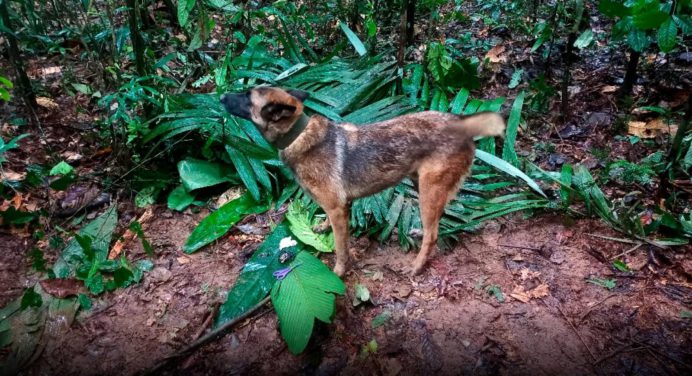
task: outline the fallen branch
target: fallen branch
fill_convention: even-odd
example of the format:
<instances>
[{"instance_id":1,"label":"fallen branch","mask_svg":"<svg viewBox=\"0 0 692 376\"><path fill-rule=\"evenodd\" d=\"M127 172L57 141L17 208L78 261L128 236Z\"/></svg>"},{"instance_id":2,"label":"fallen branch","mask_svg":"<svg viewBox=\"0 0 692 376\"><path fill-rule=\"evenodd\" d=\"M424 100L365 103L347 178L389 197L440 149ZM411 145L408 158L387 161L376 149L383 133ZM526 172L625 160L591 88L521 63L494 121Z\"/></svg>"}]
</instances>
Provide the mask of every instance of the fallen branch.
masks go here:
<instances>
[{"instance_id":1,"label":"fallen branch","mask_svg":"<svg viewBox=\"0 0 692 376\"><path fill-rule=\"evenodd\" d=\"M229 329L239 322L247 318L271 300L269 295L260 302L238 317L225 323L221 326L212 330L186 347L172 354L167 356L163 359L155 366L146 370L140 374L141 376L156 374L171 361L182 357L188 355L195 350L221 336Z\"/></svg>"}]
</instances>

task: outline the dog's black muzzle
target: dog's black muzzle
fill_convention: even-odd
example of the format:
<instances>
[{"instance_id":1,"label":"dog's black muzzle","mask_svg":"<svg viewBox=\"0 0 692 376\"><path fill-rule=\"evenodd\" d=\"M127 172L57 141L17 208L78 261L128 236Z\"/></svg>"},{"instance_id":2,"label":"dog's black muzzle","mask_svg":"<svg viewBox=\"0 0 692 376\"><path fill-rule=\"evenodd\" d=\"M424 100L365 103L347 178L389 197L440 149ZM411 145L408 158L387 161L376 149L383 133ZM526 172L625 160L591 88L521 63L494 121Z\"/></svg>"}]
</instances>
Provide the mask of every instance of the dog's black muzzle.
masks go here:
<instances>
[{"instance_id":1,"label":"dog's black muzzle","mask_svg":"<svg viewBox=\"0 0 692 376\"><path fill-rule=\"evenodd\" d=\"M250 100L249 93L235 94L228 93L223 95L220 100L226 110L233 115L247 119L251 120L250 112L250 108L252 104Z\"/></svg>"}]
</instances>

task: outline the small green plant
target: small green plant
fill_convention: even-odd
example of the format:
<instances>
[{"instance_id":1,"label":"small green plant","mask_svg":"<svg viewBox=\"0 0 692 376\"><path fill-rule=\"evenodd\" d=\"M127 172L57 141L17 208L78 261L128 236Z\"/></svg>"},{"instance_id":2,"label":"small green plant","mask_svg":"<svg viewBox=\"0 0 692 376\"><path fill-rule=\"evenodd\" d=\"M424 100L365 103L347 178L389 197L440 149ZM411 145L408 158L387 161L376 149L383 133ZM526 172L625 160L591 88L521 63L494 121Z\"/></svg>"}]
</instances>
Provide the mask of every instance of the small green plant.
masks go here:
<instances>
[{"instance_id":1,"label":"small green plant","mask_svg":"<svg viewBox=\"0 0 692 376\"><path fill-rule=\"evenodd\" d=\"M614 289L616 286L616 280L614 279L604 279L596 277L592 277L587 280L587 282L607 289L610 290Z\"/></svg>"},{"instance_id":2,"label":"small green plant","mask_svg":"<svg viewBox=\"0 0 692 376\"><path fill-rule=\"evenodd\" d=\"M0 76L0 99L6 102L10 100L10 94L9 90L13 89L13 85L11 81L5 77L1 75Z\"/></svg>"},{"instance_id":3,"label":"small green plant","mask_svg":"<svg viewBox=\"0 0 692 376\"><path fill-rule=\"evenodd\" d=\"M0 167L7 160L4 155L8 150L19 148L18 142L22 139L28 137L30 134L23 134L11 139L7 144L1 136L0 139Z\"/></svg>"}]
</instances>

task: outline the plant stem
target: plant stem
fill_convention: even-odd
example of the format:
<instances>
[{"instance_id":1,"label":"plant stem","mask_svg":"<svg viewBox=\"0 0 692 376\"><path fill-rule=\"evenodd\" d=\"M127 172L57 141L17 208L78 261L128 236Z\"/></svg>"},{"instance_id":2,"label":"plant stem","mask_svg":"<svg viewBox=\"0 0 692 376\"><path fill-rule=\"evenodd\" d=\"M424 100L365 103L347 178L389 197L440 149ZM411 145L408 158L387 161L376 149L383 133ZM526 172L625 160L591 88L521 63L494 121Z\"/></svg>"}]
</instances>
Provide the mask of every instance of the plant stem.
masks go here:
<instances>
[{"instance_id":1,"label":"plant stem","mask_svg":"<svg viewBox=\"0 0 692 376\"><path fill-rule=\"evenodd\" d=\"M17 41L17 39L12 29L7 6L8 0L0 0L0 19L9 32L4 32L5 38L7 39L9 48L8 47L9 58L11 63L15 70L17 77L17 81L20 95L23 99L26 105L33 111L37 108L36 98L32 88L30 80L26 73Z\"/></svg>"},{"instance_id":2,"label":"plant stem","mask_svg":"<svg viewBox=\"0 0 692 376\"><path fill-rule=\"evenodd\" d=\"M634 84L637 79L637 68L639 60L641 53L630 49L630 56L628 62L627 68L623 83L619 94L622 97L629 95L632 91Z\"/></svg>"},{"instance_id":3,"label":"plant stem","mask_svg":"<svg viewBox=\"0 0 692 376\"><path fill-rule=\"evenodd\" d=\"M189 354L206 343L210 342L224 334L224 332L232 327L239 322L247 318L270 301L271 297L269 295L261 301L241 315L225 323L221 326L213 329L205 335L201 337L186 347L166 357L155 366L143 372L142 375L148 375L155 374L171 361Z\"/></svg>"}]
</instances>

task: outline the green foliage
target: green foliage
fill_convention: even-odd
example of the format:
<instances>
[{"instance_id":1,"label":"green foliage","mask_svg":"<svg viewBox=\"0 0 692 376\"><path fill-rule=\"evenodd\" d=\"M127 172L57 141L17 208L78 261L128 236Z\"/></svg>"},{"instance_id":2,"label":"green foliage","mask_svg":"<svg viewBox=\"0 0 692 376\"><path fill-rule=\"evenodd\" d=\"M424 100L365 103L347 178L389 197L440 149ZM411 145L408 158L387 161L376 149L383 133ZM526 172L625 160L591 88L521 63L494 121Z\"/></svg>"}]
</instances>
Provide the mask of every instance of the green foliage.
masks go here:
<instances>
[{"instance_id":1,"label":"green foliage","mask_svg":"<svg viewBox=\"0 0 692 376\"><path fill-rule=\"evenodd\" d=\"M0 76L0 97L3 101L8 102L10 98L10 94L9 90L13 89L13 85L11 81L5 77L1 75Z\"/></svg>"},{"instance_id":2,"label":"green foliage","mask_svg":"<svg viewBox=\"0 0 692 376\"><path fill-rule=\"evenodd\" d=\"M658 0L651 1L643 0L633 1L601 0L598 6L599 11L606 16L617 20L612 32L613 39L617 41L625 40L629 47L638 52L642 52L655 40L662 52L671 52L678 44L678 28L685 35L689 35L689 30L686 26L686 22L689 22L691 6L689 2L678 2L666 1L662 3Z\"/></svg>"},{"instance_id":3,"label":"green foliage","mask_svg":"<svg viewBox=\"0 0 692 376\"><path fill-rule=\"evenodd\" d=\"M238 198L230 201L208 216L201 221L188 238L183 248L184 253L192 253L222 236L236 223L246 215L260 213L269 209L269 205L265 202L258 202L253 199L251 195L246 193Z\"/></svg>"},{"instance_id":4,"label":"green foliage","mask_svg":"<svg viewBox=\"0 0 692 376\"><path fill-rule=\"evenodd\" d=\"M228 293L225 303L221 306L214 325L217 327L241 315L258 303L270 292L276 280L272 273L280 269L287 267L288 263L282 263L280 257L282 253L296 251L294 247L284 250L280 249L281 239L290 238L291 234L286 223L281 223L264 240L245 265L234 285Z\"/></svg>"},{"instance_id":5,"label":"green foliage","mask_svg":"<svg viewBox=\"0 0 692 376\"><path fill-rule=\"evenodd\" d=\"M43 303L43 299L42 301L41 295L36 292L33 287L26 289L21 299L21 309L23 310L30 307L34 307L39 308Z\"/></svg>"},{"instance_id":6,"label":"green foliage","mask_svg":"<svg viewBox=\"0 0 692 376\"><path fill-rule=\"evenodd\" d=\"M290 230L301 242L312 247L320 252L332 252L334 248L334 238L333 233L329 232L322 234L315 233L312 228L320 222L311 219L304 202L300 200L296 199L291 204L286 215L286 219L289 223Z\"/></svg>"},{"instance_id":7,"label":"green foliage","mask_svg":"<svg viewBox=\"0 0 692 376\"><path fill-rule=\"evenodd\" d=\"M6 143L2 137L0 137L0 165L7 161L4 155L8 150L19 148L18 142L22 139L29 136L29 134L22 134L12 139Z\"/></svg>"},{"instance_id":8,"label":"green foliage","mask_svg":"<svg viewBox=\"0 0 692 376\"><path fill-rule=\"evenodd\" d=\"M610 290L614 289L616 286L616 280L614 279L604 279L596 277L590 277L587 281L587 282L607 289Z\"/></svg>"},{"instance_id":9,"label":"green foliage","mask_svg":"<svg viewBox=\"0 0 692 376\"><path fill-rule=\"evenodd\" d=\"M330 323L335 311L335 294L344 295L345 287L342 281L318 259L309 253L304 251L298 253L295 259L289 266L293 268L283 280L278 280L274 285L271 291L272 303L278 315L281 333L292 353L296 355L305 349L311 335L315 319L325 322Z\"/></svg>"},{"instance_id":10,"label":"green foliage","mask_svg":"<svg viewBox=\"0 0 692 376\"><path fill-rule=\"evenodd\" d=\"M355 33L343 22L339 22L339 26L347 37L349 41L353 46L358 54L361 56L366 55L367 51L365 46Z\"/></svg>"}]
</instances>

